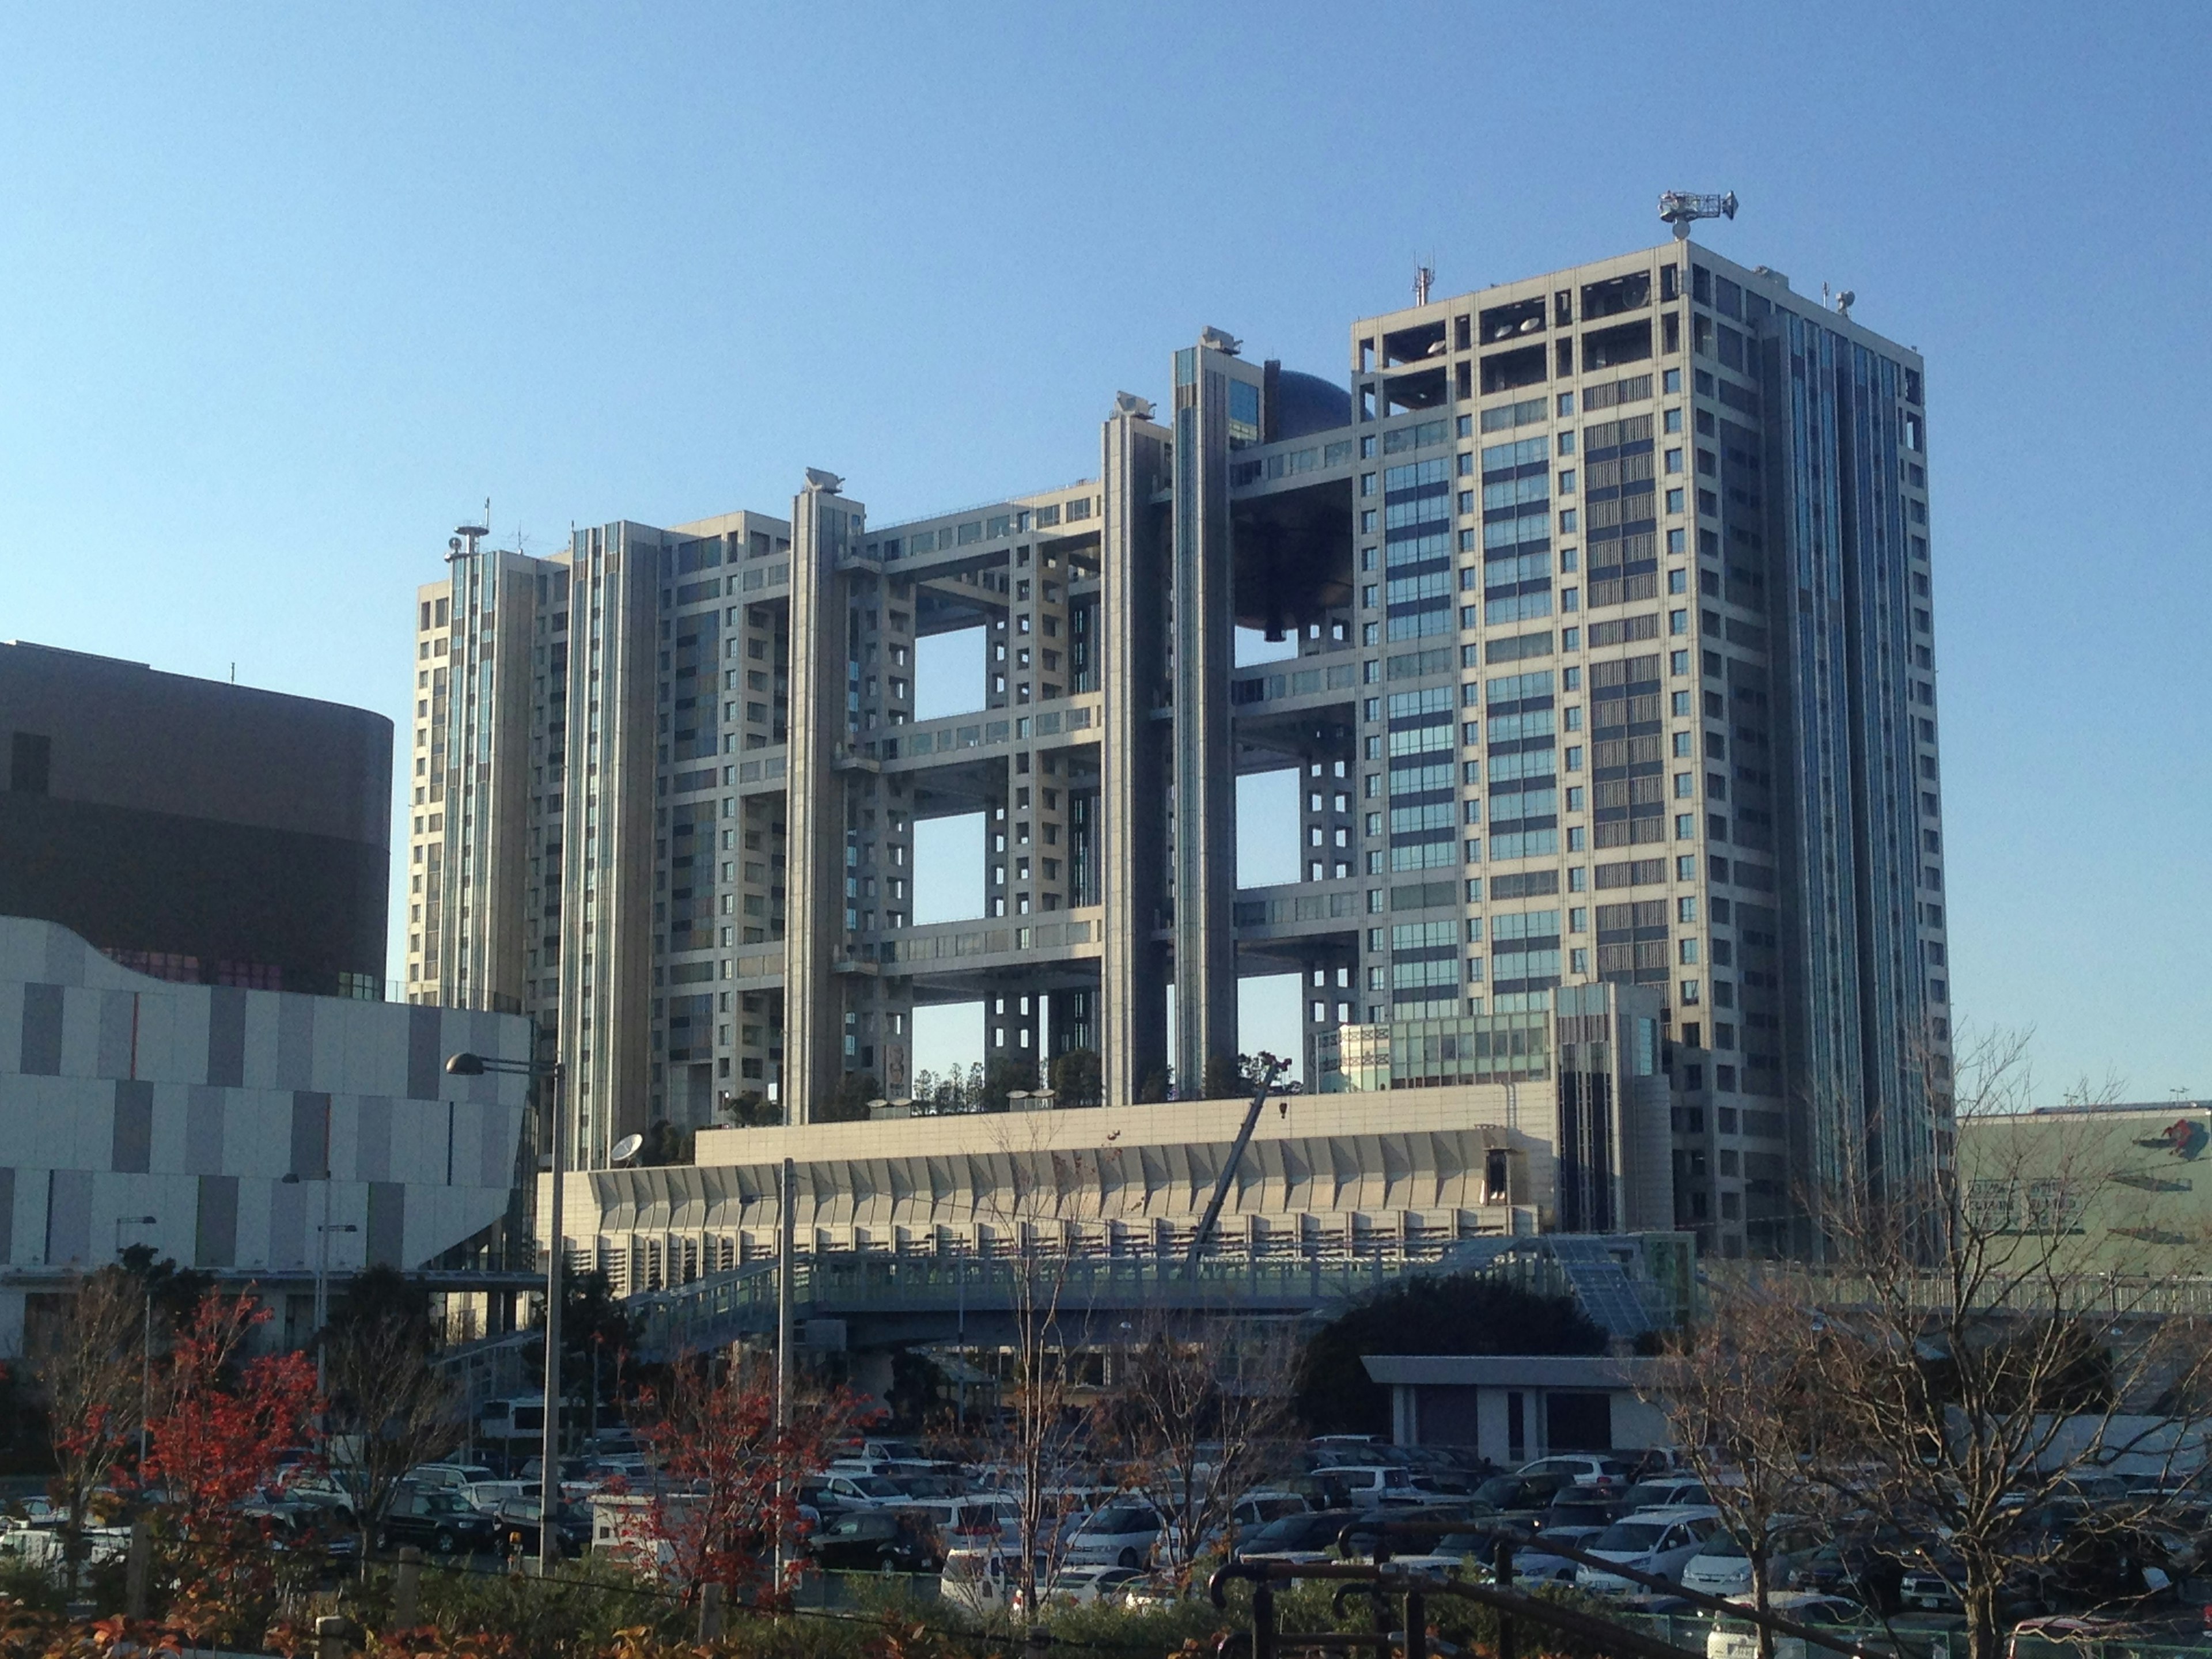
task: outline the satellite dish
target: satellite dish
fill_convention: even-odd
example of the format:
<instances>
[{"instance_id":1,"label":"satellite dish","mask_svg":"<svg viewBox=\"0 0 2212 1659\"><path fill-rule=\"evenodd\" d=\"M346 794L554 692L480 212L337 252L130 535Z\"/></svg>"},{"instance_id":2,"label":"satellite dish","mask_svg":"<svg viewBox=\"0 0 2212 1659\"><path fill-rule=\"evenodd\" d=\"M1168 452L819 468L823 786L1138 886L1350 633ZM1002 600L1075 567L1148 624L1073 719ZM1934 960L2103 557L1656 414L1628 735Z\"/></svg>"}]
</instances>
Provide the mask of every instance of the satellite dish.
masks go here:
<instances>
[{"instance_id":1,"label":"satellite dish","mask_svg":"<svg viewBox=\"0 0 2212 1659\"><path fill-rule=\"evenodd\" d=\"M615 1144L610 1153L611 1164L621 1164L635 1157L643 1146L643 1135L634 1133L625 1136Z\"/></svg>"}]
</instances>

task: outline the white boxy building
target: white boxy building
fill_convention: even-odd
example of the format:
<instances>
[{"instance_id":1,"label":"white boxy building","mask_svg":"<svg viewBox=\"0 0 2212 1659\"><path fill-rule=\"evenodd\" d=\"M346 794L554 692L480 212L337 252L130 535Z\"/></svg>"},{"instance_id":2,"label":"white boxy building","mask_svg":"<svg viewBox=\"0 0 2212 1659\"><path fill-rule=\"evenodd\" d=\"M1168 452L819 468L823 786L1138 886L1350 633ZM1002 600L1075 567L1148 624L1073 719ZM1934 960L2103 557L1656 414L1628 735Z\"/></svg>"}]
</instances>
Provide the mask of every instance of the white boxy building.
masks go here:
<instances>
[{"instance_id":1,"label":"white boxy building","mask_svg":"<svg viewBox=\"0 0 2212 1659\"><path fill-rule=\"evenodd\" d=\"M380 1263L412 1270L455 1258L507 1216L515 1181L528 1080L516 1077L449 1077L443 1061L457 1050L522 1058L530 1053L530 1022L522 1016L150 979L118 965L70 930L47 921L0 916L0 1358L21 1352L26 1317L81 1273L139 1243L230 1285L257 1285L278 1316L270 1340L300 1340L310 1325L313 1278Z\"/></svg>"}]
</instances>

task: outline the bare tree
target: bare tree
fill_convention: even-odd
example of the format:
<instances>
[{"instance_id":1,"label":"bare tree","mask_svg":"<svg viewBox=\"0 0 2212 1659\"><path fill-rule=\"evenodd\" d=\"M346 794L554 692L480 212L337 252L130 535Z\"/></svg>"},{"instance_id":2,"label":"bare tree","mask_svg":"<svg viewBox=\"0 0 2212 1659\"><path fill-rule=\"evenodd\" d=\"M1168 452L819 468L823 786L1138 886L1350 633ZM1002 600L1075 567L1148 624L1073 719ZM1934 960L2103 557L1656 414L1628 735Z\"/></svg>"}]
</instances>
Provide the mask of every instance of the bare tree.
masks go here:
<instances>
[{"instance_id":1,"label":"bare tree","mask_svg":"<svg viewBox=\"0 0 2212 1659\"><path fill-rule=\"evenodd\" d=\"M72 1567L84 1556L84 1528L95 1495L130 1457L144 1421L149 1310L144 1280L114 1267L104 1267L76 1280L63 1316L33 1343L33 1369L47 1401L56 1468L50 1497L64 1510L64 1554Z\"/></svg>"},{"instance_id":2,"label":"bare tree","mask_svg":"<svg viewBox=\"0 0 2212 1659\"><path fill-rule=\"evenodd\" d=\"M1150 1318L1135 1342L1114 1354L1115 1381L1100 1409L1105 1441L1114 1452L1122 1485L1147 1501L1163 1519L1158 1565L1186 1589L1198 1556L1227 1539L1236 1508L1244 1497L1282 1470L1285 1443L1297 1423L1291 1388L1297 1364L1297 1346L1287 1328L1218 1312L1177 1322L1162 1314Z\"/></svg>"},{"instance_id":3,"label":"bare tree","mask_svg":"<svg viewBox=\"0 0 2212 1659\"><path fill-rule=\"evenodd\" d=\"M1049 1115L1023 1115L1000 1133L994 1162L1000 1180L978 1204L978 1218L991 1231L984 1266L993 1285L984 1297L1000 1301L1009 1334L1000 1354L1003 1378L997 1410L989 1421L965 1436L970 1460L994 1467L1016 1506L1018 1559L1012 1568L1026 1622L1039 1617L1041 1591L1048 1589L1063 1565L1089 1461L1075 1438L1085 1411L1076 1373L1084 1320L1063 1325L1063 1307L1077 1249L1069 1235L1061 1195L1080 1182L1087 1153L1055 1152L1046 1144ZM970 1297L970 1312L983 1311L988 1304Z\"/></svg>"},{"instance_id":4,"label":"bare tree","mask_svg":"<svg viewBox=\"0 0 2212 1659\"><path fill-rule=\"evenodd\" d=\"M462 1402L448 1378L430 1364L428 1328L391 1309L334 1325L326 1352L332 1462L346 1474L365 1566L408 1470L449 1454L466 1436Z\"/></svg>"},{"instance_id":5,"label":"bare tree","mask_svg":"<svg viewBox=\"0 0 2212 1659\"><path fill-rule=\"evenodd\" d=\"M1826 1492L1808 1470L1821 1448L1820 1419L1825 1410L1818 1361L1821 1324L1795 1280L1778 1279L1762 1283L1721 1282L1710 1287L1699 1319L1674 1339L1655 1364L1646 1394L1662 1410L1682 1462L1701 1480L1727 1530L1745 1547L1758 1609L1768 1611L1773 1547L1786 1528L1825 1506ZM1760 1626L1761 1654L1771 1654L1771 1633Z\"/></svg>"},{"instance_id":6,"label":"bare tree","mask_svg":"<svg viewBox=\"0 0 2212 1659\"><path fill-rule=\"evenodd\" d=\"M2073 1507L2084 1481L2121 1457L2200 1457L2212 1401L2212 1339L2181 1280L2194 1275L2191 1251L2135 1239L2092 1222L2115 1176L2109 1140L2093 1110L2007 1123L1998 1115L2027 1098L2024 1042L2000 1036L1968 1047L1954 1081L1960 1119L1978 1122L1960 1164L1939 1158L1915 1185L1876 1193L1866 1179L1847 1179L1819 1195L1824 1263L1759 1273L1759 1289L1716 1301L1712 1340L1736 1356L1777 1350L1759 1363L1801 1377L1817 1407L1818 1454L1805 1465L1840 1507L1876 1514L1923 1546L1918 1567L1941 1576L1966 1607L1971 1659L1998 1659L2003 1601L2127 1552L2157 1500L2053 1516ZM1781 1441L1788 1439L1790 1411L1776 1407Z\"/></svg>"}]
</instances>

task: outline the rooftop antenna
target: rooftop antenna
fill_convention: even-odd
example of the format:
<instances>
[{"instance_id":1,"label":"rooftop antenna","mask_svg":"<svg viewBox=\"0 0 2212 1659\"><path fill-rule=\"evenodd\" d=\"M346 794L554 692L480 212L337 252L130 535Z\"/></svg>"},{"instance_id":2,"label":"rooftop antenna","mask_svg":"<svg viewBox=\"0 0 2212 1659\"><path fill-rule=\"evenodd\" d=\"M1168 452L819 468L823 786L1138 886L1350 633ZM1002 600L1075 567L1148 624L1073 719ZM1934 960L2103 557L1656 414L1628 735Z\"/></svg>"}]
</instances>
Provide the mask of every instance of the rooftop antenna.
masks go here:
<instances>
[{"instance_id":1,"label":"rooftop antenna","mask_svg":"<svg viewBox=\"0 0 2212 1659\"><path fill-rule=\"evenodd\" d=\"M1430 294L1435 280L1436 272L1432 263L1422 263L1417 264L1413 287L1416 306L1425 306L1430 301Z\"/></svg>"},{"instance_id":2,"label":"rooftop antenna","mask_svg":"<svg viewBox=\"0 0 2212 1659\"><path fill-rule=\"evenodd\" d=\"M1739 204L1733 191L1716 195L1674 191L1663 191L1658 200L1658 216L1671 226L1676 240L1687 240L1692 222L1710 218L1735 219Z\"/></svg>"},{"instance_id":3,"label":"rooftop antenna","mask_svg":"<svg viewBox=\"0 0 2212 1659\"><path fill-rule=\"evenodd\" d=\"M1855 291L1844 289L1836 294L1834 301L1835 309L1838 315L1848 320L1851 307L1856 301Z\"/></svg>"},{"instance_id":4,"label":"rooftop antenna","mask_svg":"<svg viewBox=\"0 0 2212 1659\"><path fill-rule=\"evenodd\" d=\"M480 522L463 524L456 528L453 538L449 538L448 562L462 555L473 558L479 552L478 543L490 534L490 502L488 497Z\"/></svg>"}]
</instances>

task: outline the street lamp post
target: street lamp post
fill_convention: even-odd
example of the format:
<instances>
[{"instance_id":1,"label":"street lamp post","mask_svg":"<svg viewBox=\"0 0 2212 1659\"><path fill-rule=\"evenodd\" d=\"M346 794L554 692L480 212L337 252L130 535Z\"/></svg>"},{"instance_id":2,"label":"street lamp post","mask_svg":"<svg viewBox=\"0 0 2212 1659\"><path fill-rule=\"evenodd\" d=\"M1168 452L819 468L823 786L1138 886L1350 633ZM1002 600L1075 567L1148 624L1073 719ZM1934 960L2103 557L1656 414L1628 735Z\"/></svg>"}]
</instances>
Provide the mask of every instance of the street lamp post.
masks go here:
<instances>
[{"instance_id":1,"label":"street lamp post","mask_svg":"<svg viewBox=\"0 0 2212 1659\"><path fill-rule=\"evenodd\" d=\"M319 1255L314 1305L315 1327L318 1335L316 1360L317 1372L317 1390L319 1396L326 1392L326 1342L322 1336L328 1322L327 1277L330 1235L334 1232L351 1234L360 1231L357 1224L331 1224L326 1219L319 1228ZM328 1184L325 1184L325 1214L328 1215Z\"/></svg>"},{"instance_id":2,"label":"street lamp post","mask_svg":"<svg viewBox=\"0 0 2212 1659\"><path fill-rule=\"evenodd\" d=\"M143 1284L143 1301L142 1331L142 1405L138 1443L138 1464L142 1480L149 1448L149 1418L150 1414L151 1274L148 1273ZM118 1258L122 1255L121 1232L125 1226L157 1226L159 1219L152 1215L117 1218L114 1224Z\"/></svg>"},{"instance_id":3,"label":"street lamp post","mask_svg":"<svg viewBox=\"0 0 2212 1659\"><path fill-rule=\"evenodd\" d=\"M550 1172L543 1432L541 1454L539 1576L552 1577L560 1558L556 1523L560 1501L560 1328L562 1288L562 1115L560 1085L564 1071L561 1061L511 1060L464 1052L449 1056L444 1069L453 1076L481 1076L489 1073L550 1078L552 1081L549 1141Z\"/></svg>"},{"instance_id":4,"label":"street lamp post","mask_svg":"<svg viewBox=\"0 0 2212 1659\"><path fill-rule=\"evenodd\" d=\"M444 1070L455 1076L514 1075L552 1079L549 1141L550 1175L544 1420L541 1455L539 1576L551 1577L561 1558L556 1522L560 1506L561 1326L563 1267L562 1193L564 1170L561 1084L565 1073L561 1060L506 1060L464 1052L448 1057ZM635 1157L642 1146L641 1137L633 1134L623 1137L611 1151L611 1163L619 1164Z\"/></svg>"},{"instance_id":5,"label":"street lamp post","mask_svg":"<svg viewBox=\"0 0 2212 1659\"><path fill-rule=\"evenodd\" d=\"M312 1329L316 1348L317 1390L319 1396L325 1391L326 1370L325 1330L328 1319L327 1291L329 1234L332 1232L355 1233L360 1230L356 1224L333 1224L331 1220L331 1172L327 1169L312 1173L291 1172L281 1177L281 1184L319 1183L322 1193L321 1219L317 1227L318 1247L312 1305Z\"/></svg>"}]
</instances>

